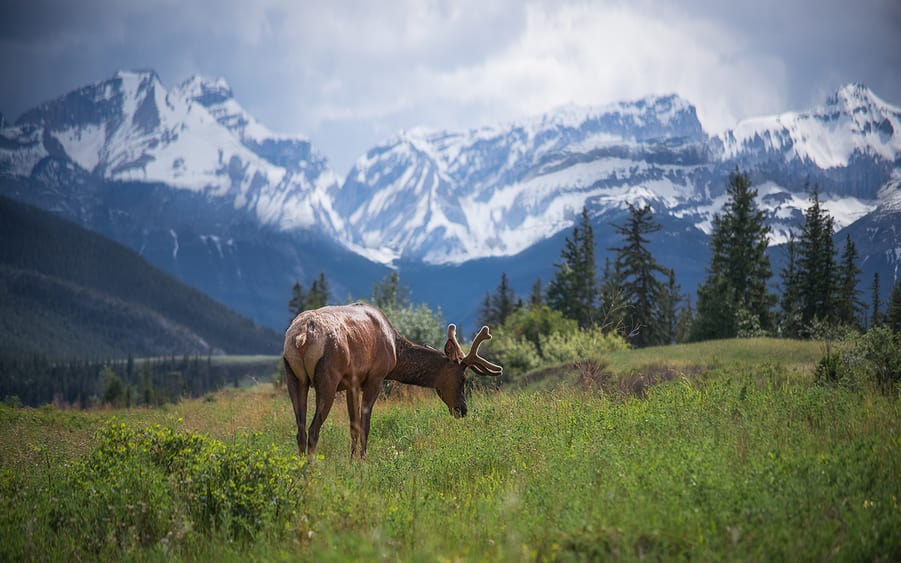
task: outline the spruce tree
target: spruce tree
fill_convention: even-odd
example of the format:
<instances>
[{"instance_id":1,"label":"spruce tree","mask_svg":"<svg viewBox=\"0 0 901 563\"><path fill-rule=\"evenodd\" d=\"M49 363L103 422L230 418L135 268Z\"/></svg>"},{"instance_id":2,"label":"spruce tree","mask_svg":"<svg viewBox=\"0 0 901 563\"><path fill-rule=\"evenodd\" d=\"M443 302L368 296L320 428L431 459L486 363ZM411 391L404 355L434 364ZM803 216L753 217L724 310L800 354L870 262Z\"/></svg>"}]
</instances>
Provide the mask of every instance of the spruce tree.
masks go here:
<instances>
[{"instance_id":1,"label":"spruce tree","mask_svg":"<svg viewBox=\"0 0 901 563\"><path fill-rule=\"evenodd\" d=\"M660 313L660 325L663 330L663 338L662 343L667 344L672 344L676 343L677 339L679 304L681 300L681 287L676 281L674 270L670 269L668 272L668 280L661 300Z\"/></svg>"},{"instance_id":2,"label":"spruce tree","mask_svg":"<svg viewBox=\"0 0 901 563\"><path fill-rule=\"evenodd\" d=\"M290 313L295 316L304 311L307 310L307 296L301 283L298 281L292 286L292 295L288 305Z\"/></svg>"},{"instance_id":3,"label":"spruce tree","mask_svg":"<svg viewBox=\"0 0 901 563\"><path fill-rule=\"evenodd\" d=\"M605 257L605 262L599 299L600 303L600 310L599 319L605 332L625 332L625 321L628 305L625 300L624 292L622 286L622 276L615 264Z\"/></svg>"},{"instance_id":4,"label":"spruce tree","mask_svg":"<svg viewBox=\"0 0 901 563\"><path fill-rule=\"evenodd\" d=\"M789 239L786 245L787 259L786 264L781 271L782 285L780 329L783 337L800 337L802 326L800 308L800 281L798 267L798 244L793 232L790 232Z\"/></svg>"},{"instance_id":5,"label":"spruce tree","mask_svg":"<svg viewBox=\"0 0 901 563\"><path fill-rule=\"evenodd\" d=\"M597 287L595 248L593 229L590 223L587 208L583 208L580 218L570 237L566 237L561 254L562 261L554 266L557 268L554 278L548 286L547 297L548 304L568 318L576 320L583 329L592 325L596 322L598 292Z\"/></svg>"},{"instance_id":6,"label":"spruce tree","mask_svg":"<svg viewBox=\"0 0 901 563\"><path fill-rule=\"evenodd\" d=\"M411 302L411 291L407 285L401 284L400 275L397 271L391 271L381 282L374 284L372 294L372 303L379 308L400 308L407 307Z\"/></svg>"},{"instance_id":7,"label":"spruce tree","mask_svg":"<svg viewBox=\"0 0 901 563\"><path fill-rule=\"evenodd\" d=\"M833 218L820 204L818 191L815 187L811 196L811 206L806 210L805 219L799 242L798 268L801 321L804 327L808 327L815 320L830 322L835 321L836 270L833 240Z\"/></svg>"},{"instance_id":8,"label":"spruce tree","mask_svg":"<svg viewBox=\"0 0 901 563\"><path fill-rule=\"evenodd\" d=\"M498 326L503 325L511 314L521 307L521 303L516 298L515 292L510 284L506 273L502 273L499 285L498 285L494 294L486 294L479 311L479 325Z\"/></svg>"},{"instance_id":9,"label":"spruce tree","mask_svg":"<svg viewBox=\"0 0 901 563\"><path fill-rule=\"evenodd\" d=\"M325 277L324 273L321 272L318 279L314 280L307 296L307 308L314 309L326 306L329 302L329 285Z\"/></svg>"},{"instance_id":10,"label":"spruce tree","mask_svg":"<svg viewBox=\"0 0 901 563\"><path fill-rule=\"evenodd\" d=\"M901 331L901 278L899 278L894 285L891 294L886 321L891 330L897 332Z\"/></svg>"},{"instance_id":11,"label":"spruce tree","mask_svg":"<svg viewBox=\"0 0 901 563\"><path fill-rule=\"evenodd\" d=\"M882 314L880 296L880 284L879 273L878 271L874 273L872 288L872 301L871 318L869 326L872 328L882 324Z\"/></svg>"},{"instance_id":12,"label":"spruce tree","mask_svg":"<svg viewBox=\"0 0 901 563\"><path fill-rule=\"evenodd\" d=\"M645 236L659 231L662 227L654 222L651 208L647 205L641 208L629 204L630 215L624 225L613 225L614 230L623 238L624 246L609 249L616 253L615 267L621 275L624 302L628 304L628 312L626 320L626 330L630 341L635 347L640 347L664 343L666 336L666 332L660 321L660 303L665 290L664 284L656 278L658 274L666 275L668 271L658 264L648 248L649 240Z\"/></svg>"},{"instance_id":13,"label":"spruce tree","mask_svg":"<svg viewBox=\"0 0 901 563\"><path fill-rule=\"evenodd\" d=\"M542 281L539 276L532 285L529 300L529 310L540 308L544 303L544 298Z\"/></svg>"},{"instance_id":14,"label":"spruce tree","mask_svg":"<svg viewBox=\"0 0 901 563\"><path fill-rule=\"evenodd\" d=\"M847 235L838 270L838 293L835 300L835 317L837 322L847 325L860 325L859 315L865 306L860 298L860 292L858 288L858 277L861 271L856 263L858 256L855 246L849 235Z\"/></svg>"},{"instance_id":15,"label":"spruce tree","mask_svg":"<svg viewBox=\"0 0 901 563\"><path fill-rule=\"evenodd\" d=\"M728 199L721 214L714 218L711 239L712 256L707 279L699 290L695 335L697 339L733 337L738 334L738 318L745 319L764 330L773 329L771 309L777 300L767 289L767 284L773 273L767 253L769 228L766 224L764 212L759 209L755 200L758 191L753 189L749 175L736 169L730 176L727 191ZM710 301L729 299L721 304ZM710 318L726 314L727 318Z\"/></svg>"}]
</instances>

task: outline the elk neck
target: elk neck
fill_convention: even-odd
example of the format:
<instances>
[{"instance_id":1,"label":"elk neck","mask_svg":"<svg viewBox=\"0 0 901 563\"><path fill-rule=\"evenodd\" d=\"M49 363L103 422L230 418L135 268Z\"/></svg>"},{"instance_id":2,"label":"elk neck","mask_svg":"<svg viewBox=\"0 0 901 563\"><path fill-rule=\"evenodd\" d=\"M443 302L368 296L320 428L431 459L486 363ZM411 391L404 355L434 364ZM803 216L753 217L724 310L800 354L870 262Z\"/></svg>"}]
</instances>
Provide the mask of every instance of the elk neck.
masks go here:
<instances>
[{"instance_id":1,"label":"elk neck","mask_svg":"<svg viewBox=\"0 0 901 563\"><path fill-rule=\"evenodd\" d=\"M397 339L396 348L397 365L395 369L385 378L407 384L435 388L435 380L442 368L446 367L449 361L443 353L431 348L415 344L405 338L401 337Z\"/></svg>"}]
</instances>

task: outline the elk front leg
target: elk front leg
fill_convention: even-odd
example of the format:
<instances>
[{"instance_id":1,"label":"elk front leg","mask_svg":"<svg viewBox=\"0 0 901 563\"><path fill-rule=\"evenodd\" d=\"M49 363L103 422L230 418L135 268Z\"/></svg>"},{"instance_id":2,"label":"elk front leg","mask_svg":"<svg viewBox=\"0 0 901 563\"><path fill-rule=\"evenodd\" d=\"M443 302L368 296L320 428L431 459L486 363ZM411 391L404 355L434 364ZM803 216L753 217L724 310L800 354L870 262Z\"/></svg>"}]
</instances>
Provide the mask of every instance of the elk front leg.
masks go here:
<instances>
[{"instance_id":1,"label":"elk front leg","mask_svg":"<svg viewBox=\"0 0 901 563\"><path fill-rule=\"evenodd\" d=\"M302 381L297 376L286 359L284 362L286 373L286 385L292 402L297 430L296 437L299 453L301 457L306 453L307 447L306 422L305 423L309 386L305 373L302 377Z\"/></svg>"},{"instance_id":2,"label":"elk front leg","mask_svg":"<svg viewBox=\"0 0 901 563\"><path fill-rule=\"evenodd\" d=\"M370 378L363 390L361 415L362 421L362 427L360 435L360 454L361 458L365 458L373 406L381 390L381 381L372 381Z\"/></svg>"},{"instance_id":3,"label":"elk front leg","mask_svg":"<svg viewBox=\"0 0 901 563\"><path fill-rule=\"evenodd\" d=\"M351 459L355 456L358 440L360 438L362 429L361 420L361 411L362 391L357 387L352 387L346 390L346 399L350 424L351 444ZM362 438L360 442L362 445Z\"/></svg>"}]
</instances>

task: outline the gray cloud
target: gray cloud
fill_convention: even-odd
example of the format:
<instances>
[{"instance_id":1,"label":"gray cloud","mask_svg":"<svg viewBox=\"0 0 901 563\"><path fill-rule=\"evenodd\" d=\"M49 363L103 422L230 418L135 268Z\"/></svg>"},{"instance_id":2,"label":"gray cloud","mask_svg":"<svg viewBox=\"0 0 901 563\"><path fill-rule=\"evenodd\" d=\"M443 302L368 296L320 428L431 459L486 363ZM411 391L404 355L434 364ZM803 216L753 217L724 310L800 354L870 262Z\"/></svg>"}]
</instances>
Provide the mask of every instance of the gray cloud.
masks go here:
<instances>
[{"instance_id":1,"label":"gray cloud","mask_svg":"<svg viewBox=\"0 0 901 563\"><path fill-rule=\"evenodd\" d=\"M810 107L846 81L863 81L889 102L901 103L901 4L894 0L821 0L730 2L699 0L671 3L662 0L543 2L452 0L441 1L397 0L385 4L342 0L334 2L145 0L141 2L37 0L6 3L0 8L0 110L12 119L33 105L84 84L111 76L119 68L154 68L169 86L195 73L226 76L244 106L274 131L308 134L341 174L371 145L401 129L421 125L436 128L468 127L543 111L564 103L600 104L657 93L677 92L696 104L704 126L713 131L728 127L742 117Z\"/></svg>"}]
</instances>

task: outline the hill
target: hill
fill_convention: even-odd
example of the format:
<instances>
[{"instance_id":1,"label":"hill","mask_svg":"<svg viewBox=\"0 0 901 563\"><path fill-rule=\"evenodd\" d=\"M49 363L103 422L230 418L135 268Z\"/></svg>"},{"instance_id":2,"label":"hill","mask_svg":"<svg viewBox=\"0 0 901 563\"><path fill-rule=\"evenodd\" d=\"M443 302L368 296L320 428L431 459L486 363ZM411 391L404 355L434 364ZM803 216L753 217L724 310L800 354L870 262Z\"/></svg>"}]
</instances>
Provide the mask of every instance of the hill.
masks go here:
<instances>
[{"instance_id":1,"label":"hill","mask_svg":"<svg viewBox=\"0 0 901 563\"><path fill-rule=\"evenodd\" d=\"M129 249L49 213L0 196L0 354L18 356L37 354L53 358L85 358L198 354L272 354L277 352L281 338L276 332L259 326L153 266Z\"/></svg>"}]
</instances>

